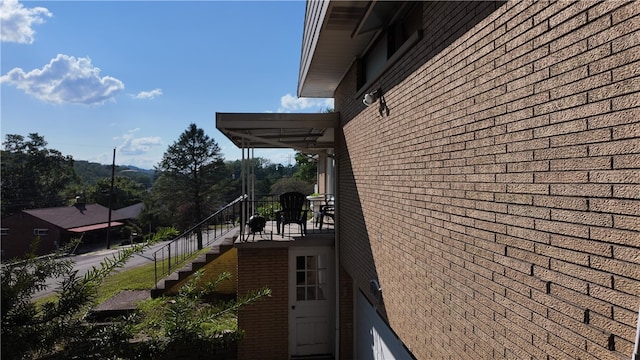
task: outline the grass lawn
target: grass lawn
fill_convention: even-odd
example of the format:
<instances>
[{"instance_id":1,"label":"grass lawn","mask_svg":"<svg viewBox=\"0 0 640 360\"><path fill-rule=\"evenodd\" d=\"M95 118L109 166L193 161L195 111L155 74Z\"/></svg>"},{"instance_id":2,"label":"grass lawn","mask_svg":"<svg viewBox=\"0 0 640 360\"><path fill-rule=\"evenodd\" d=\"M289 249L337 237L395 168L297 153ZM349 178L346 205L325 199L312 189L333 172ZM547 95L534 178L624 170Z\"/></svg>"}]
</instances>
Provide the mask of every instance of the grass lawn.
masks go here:
<instances>
[{"instance_id":1,"label":"grass lawn","mask_svg":"<svg viewBox=\"0 0 640 360\"><path fill-rule=\"evenodd\" d=\"M123 290L151 290L155 285L155 270L154 263L144 265L131 269L121 270L113 273L105 279L99 287L97 293L96 303L101 303L119 292Z\"/></svg>"},{"instance_id":2,"label":"grass lawn","mask_svg":"<svg viewBox=\"0 0 640 360\"><path fill-rule=\"evenodd\" d=\"M103 280L97 291L97 296L94 303L98 305L123 290L151 290L155 285L155 266L153 262L152 263L129 269L117 269ZM43 304L56 298L56 293L36 300L36 304ZM192 255L189 259L197 257L200 253L208 251L208 249L204 249ZM163 265L158 264L159 268Z\"/></svg>"},{"instance_id":3,"label":"grass lawn","mask_svg":"<svg viewBox=\"0 0 640 360\"><path fill-rule=\"evenodd\" d=\"M155 287L155 271L154 262L134 268L123 270L117 270L109 276L105 278L98 290L96 302L98 304L104 301L123 290L150 290ZM195 253L182 263L185 263L203 253L209 252L209 248L205 248ZM158 262L158 269L162 268L162 264Z\"/></svg>"}]
</instances>

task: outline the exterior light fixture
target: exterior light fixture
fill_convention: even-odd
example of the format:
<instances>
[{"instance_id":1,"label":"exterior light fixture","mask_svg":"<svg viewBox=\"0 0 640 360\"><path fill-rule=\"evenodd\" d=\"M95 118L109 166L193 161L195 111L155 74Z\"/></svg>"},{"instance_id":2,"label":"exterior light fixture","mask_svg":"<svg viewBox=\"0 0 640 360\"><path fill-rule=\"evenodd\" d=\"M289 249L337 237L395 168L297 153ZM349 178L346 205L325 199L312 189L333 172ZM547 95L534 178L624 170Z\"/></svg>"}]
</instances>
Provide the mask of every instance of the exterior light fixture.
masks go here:
<instances>
[{"instance_id":1,"label":"exterior light fixture","mask_svg":"<svg viewBox=\"0 0 640 360\"><path fill-rule=\"evenodd\" d=\"M372 294L377 296L382 290L381 286L380 285L376 279L372 279L371 281L370 279L370 290Z\"/></svg>"},{"instance_id":2,"label":"exterior light fixture","mask_svg":"<svg viewBox=\"0 0 640 360\"><path fill-rule=\"evenodd\" d=\"M377 101L379 101L379 110L380 116L384 116L385 112L388 117L390 112L385 100L384 95L381 88L380 88L372 92L365 94L363 100L364 105L368 107L373 104Z\"/></svg>"},{"instance_id":3,"label":"exterior light fixture","mask_svg":"<svg viewBox=\"0 0 640 360\"><path fill-rule=\"evenodd\" d=\"M364 105L369 106L375 103L380 97L382 93L381 89L378 89L378 90L365 94L363 100Z\"/></svg>"},{"instance_id":4,"label":"exterior light fixture","mask_svg":"<svg viewBox=\"0 0 640 360\"><path fill-rule=\"evenodd\" d=\"M382 304L383 300L382 295L382 288L379 283L376 279L372 279L369 284L370 286L370 292L373 297L374 297L378 304Z\"/></svg>"}]
</instances>

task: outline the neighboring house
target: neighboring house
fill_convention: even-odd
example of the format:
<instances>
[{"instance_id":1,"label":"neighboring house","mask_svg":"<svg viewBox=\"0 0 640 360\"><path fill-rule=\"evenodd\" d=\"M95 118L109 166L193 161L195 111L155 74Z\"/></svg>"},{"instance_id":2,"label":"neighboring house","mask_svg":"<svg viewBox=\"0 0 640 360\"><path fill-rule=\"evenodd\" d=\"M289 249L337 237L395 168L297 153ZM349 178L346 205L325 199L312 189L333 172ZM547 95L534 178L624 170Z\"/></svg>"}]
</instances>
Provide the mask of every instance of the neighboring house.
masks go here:
<instances>
[{"instance_id":1,"label":"neighboring house","mask_svg":"<svg viewBox=\"0 0 640 360\"><path fill-rule=\"evenodd\" d=\"M39 237L39 242L35 254L40 255L51 253L67 242L72 238L81 238L84 244L99 241L105 241L107 228L109 227L109 209L99 204L90 204L78 203L71 206L26 210L2 219L2 233L1 237L2 259L9 259L23 257L30 249L34 240ZM125 220L130 219L131 214L122 214L115 210L111 214L111 227L115 228L123 225Z\"/></svg>"},{"instance_id":2,"label":"neighboring house","mask_svg":"<svg viewBox=\"0 0 640 360\"><path fill-rule=\"evenodd\" d=\"M240 310L239 325L246 333L238 348L238 359L281 359L302 357L356 359L563 359L629 359L635 350L640 290L640 2L611 1L420 2L307 1L298 90L299 97L333 97L335 114L216 114L216 127L243 150L265 147L284 147L320 155L320 193L335 193L335 235L325 239L310 235L286 241L245 241L238 243L238 293L264 286L272 287L273 297Z\"/></svg>"},{"instance_id":3,"label":"neighboring house","mask_svg":"<svg viewBox=\"0 0 640 360\"><path fill-rule=\"evenodd\" d=\"M135 204L122 208L116 210L120 216L124 216L127 219L137 219L138 217L144 209L144 202L140 202Z\"/></svg>"}]
</instances>

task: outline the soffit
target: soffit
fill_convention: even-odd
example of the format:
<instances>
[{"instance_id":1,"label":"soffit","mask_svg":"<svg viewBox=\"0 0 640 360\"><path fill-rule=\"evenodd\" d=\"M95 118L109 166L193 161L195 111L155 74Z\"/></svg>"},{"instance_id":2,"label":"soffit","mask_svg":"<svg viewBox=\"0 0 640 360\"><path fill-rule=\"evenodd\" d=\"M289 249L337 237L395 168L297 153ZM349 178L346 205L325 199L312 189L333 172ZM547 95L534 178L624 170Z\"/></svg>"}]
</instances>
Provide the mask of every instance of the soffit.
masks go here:
<instances>
[{"instance_id":1,"label":"soffit","mask_svg":"<svg viewBox=\"0 0 640 360\"><path fill-rule=\"evenodd\" d=\"M309 1L307 7L304 30L298 88L298 97L322 97L329 98L333 97L337 85L353 62L362 52L376 33L353 34L371 3L366 1L335 1L317 2Z\"/></svg>"},{"instance_id":2,"label":"soffit","mask_svg":"<svg viewBox=\"0 0 640 360\"><path fill-rule=\"evenodd\" d=\"M306 153L316 153L334 148L334 129L339 123L339 113L216 113L216 128L226 136L239 148L291 148Z\"/></svg>"},{"instance_id":3,"label":"soffit","mask_svg":"<svg viewBox=\"0 0 640 360\"><path fill-rule=\"evenodd\" d=\"M358 1L335 0L331 1L307 1L298 87L298 97L315 97L332 98L338 85L356 59L363 56L372 42L379 32L387 27L400 12L410 6L410 2L402 1Z\"/></svg>"}]
</instances>

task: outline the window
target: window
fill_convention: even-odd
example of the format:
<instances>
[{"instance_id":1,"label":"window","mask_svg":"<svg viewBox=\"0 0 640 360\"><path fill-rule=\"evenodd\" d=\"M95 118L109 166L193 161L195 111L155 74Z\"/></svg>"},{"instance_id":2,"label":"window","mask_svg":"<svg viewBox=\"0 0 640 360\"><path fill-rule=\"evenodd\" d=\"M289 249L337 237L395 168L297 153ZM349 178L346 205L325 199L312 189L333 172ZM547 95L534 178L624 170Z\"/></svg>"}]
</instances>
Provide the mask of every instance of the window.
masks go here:
<instances>
[{"instance_id":1,"label":"window","mask_svg":"<svg viewBox=\"0 0 640 360\"><path fill-rule=\"evenodd\" d=\"M0 228L0 236L5 236L9 234L9 228Z\"/></svg>"},{"instance_id":2,"label":"window","mask_svg":"<svg viewBox=\"0 0 640 360\"><path fill-rule=\"evenodd\" d=\"M48 235L48 229L35 228L34 231L34 235L37 236L44 236Z\"/></svg>"},{"instance_id":3,"label":"window","mask_svg":"<svg viewBox=\"0 0 640 360\"><path fill-rule=\"evenodd\" d=\"M322 254L317 256L296 256L296 300L300 301L311 300L326 300L327 288L327 278L328 274L327 263L327 257Z\"/></svg>"},{"instance_id":4,"label":"window","mask_svg":"<svg viewBox=\"0 0 640 360\"><path fill-rule=\"evenodd\" d=\"M359 66L358 87L359 89L372 82L376 79L414 44L421 37L422 21L422 2L412 3L400 9L395 17L396 20L389 25L384 29L364 56L360 59Z\"/></svg>"}]
</instances>

